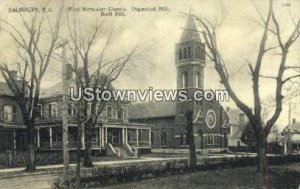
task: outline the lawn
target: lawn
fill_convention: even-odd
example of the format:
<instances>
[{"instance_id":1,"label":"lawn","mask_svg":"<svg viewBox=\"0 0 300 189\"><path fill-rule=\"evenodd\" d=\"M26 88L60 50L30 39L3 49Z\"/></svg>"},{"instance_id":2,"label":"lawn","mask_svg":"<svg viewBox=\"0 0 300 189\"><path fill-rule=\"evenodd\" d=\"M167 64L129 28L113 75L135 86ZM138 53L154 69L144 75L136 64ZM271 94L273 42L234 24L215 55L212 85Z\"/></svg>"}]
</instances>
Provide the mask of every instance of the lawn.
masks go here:
<instances>
[{"instance_id":1,"label":"lawn","mask_svg":"<svg viewBox=\"0 0 300 189\"><path fill-rule=\"evenodd\" d=\"M222 189L249 188L263 188L259 181L260 180L259 176L255 173L255 167L244 167L246 168L225 169L221 170L202 171L194 173L150 179L137 182L133 183L129 183L105 187L108 189L172 189L176 188L189 189L193 188L206 189L214 189L218 188ZM274 166L270 167L270 170L268 176L268 184L264 184L265 188L273 188L277 189L286 188L293 188L298 189L300 186L300 163L288 164L290 165Z\"/></svg>"}]
</instances>

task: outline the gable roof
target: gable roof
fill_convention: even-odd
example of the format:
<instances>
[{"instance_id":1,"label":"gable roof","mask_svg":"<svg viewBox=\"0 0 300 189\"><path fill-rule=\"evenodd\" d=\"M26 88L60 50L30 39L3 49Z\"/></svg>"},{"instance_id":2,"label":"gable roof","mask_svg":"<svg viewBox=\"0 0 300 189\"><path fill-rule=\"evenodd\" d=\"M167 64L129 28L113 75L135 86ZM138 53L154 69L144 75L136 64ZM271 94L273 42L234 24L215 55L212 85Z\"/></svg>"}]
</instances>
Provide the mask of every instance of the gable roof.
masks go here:
<instances>
[{"instance_id":1,"label":"gable roof","mask_svg":"<svg viewBox=\"0 0 300 189\"><path fill-rule=\"evenodd\" d=\"M289 125L285 127L282 131L283 134L287 132L289 128L290 130L291 128L291 132L294 133L300 133L300 122L295 122L295 123L289 126Z\"/></svg>"},{"instance_id":2,"label":"gable roof","mask_svg":"<svg viewBox=\"0 0 300 189\"><path fill-rule=\"evenodd\" d=\"M41 98L53 97L62 95L63 93L62 89L63 87L63 82L61 81L50 87L45 88L41 88L40 94ZM68 88L74 87L75 89L76 85L74 78L72 78L67 81L68 85ZM106 76L105 74L101 74L100 76L99 85L101 85L105 80ZM91 86L94 82L95 84L94 80L91 80ZM114 87L112 86L110 86L113 91L114 89ZM68 92L69 94L69 91Z\"/></svg>"},{"instance_id":3,"label":"gable roof","mask_svg":"<svg viewBox=\"0 0 300 189\"><path fill-rule=\"evenodd\" d=\"M58 96L63 94L62 88L63 88L62 84L64 83L60 82L50 87L45 88L41 88L40 95L41 98L45 98ZM76 86L74 82L69 82L69 87L74 87Z\"/></svg>"},{"instance_id":4,"label":"gable roof","mask_svg":"<svg viewBox=\"0 0 300 189\"><path fill-rule=\"evenodd\" d=\"M176 102L170 102L164 101L162 102L155 102L135 103L131 104L130 103L128 112L129 116L129 119L140 119L151 118L166 117L175 116L176 114ZM211 103L203 101L205 102L205 106L207 106L211 105ZM219 104L218 102L219 106L222 106Z\"/></svg>"},{"instance_id":5,"label":"gable roof","mask_svg":"<svg viewBox=\"0 0 300 189\"><path fill-rule=\"evenodd\" d=\"M13 94L8 85L4 82L1 82L0 80L0 94L4 95L13 96Z\"/></svg>"},{"instance_id":6,"label":"gable roof","mask_svg":"<svg viewBox=\"0 0 300 189\"><path fill-rule=\"evenodd\" d=\"M240 114L242 113L241 110L234 108L230 108L226 110L226 112L228 116L229 120L229 124L234 125L240 125ZM248 121L247 117L244 114L244 119L245 119L244 121L245 125Z\"/></svg>"},{"instance_id":7,"label":"gable roof","mask_svg":"<svg viewBox=\"0 0 300 189\"><path fill-rule=\"evenodd\" d=\"M241 125L240 120L241 110L236 108L228 108L226 112L229 119L229 123L232 128L233 126L233 129L231 129L230 137L233 138L240 138L242 136L243 132L246 128L246 127L248 120L246 116L244 114L244 123L245 124Z\"/></svg>"},{"instance_id":8,"label":"gable roof","mask_svg":"<svg viewBox=\"0 0 300 189\"><path fill-rule=\"evenodd\" d=\"M129 109L128 111L129 115L129 119L134 119L153 118L162 117L175 116L176 106L176 102L167 102L163 101L165 102L154 102L138 103L134 103L129 105Z\"/></svg>"},{"instance_id":9,"label":"gable roof","mask_svg":"<svg viewBox=\"0 0 300 189\"><path fill-rule=\"evenodd\" d=\"M271 129L271 130L267 138L267 141L270 142L278 142L283 140L284 138L281 134L280 136L279 130L279 126L275 124Z\"/></svg>"}]
</instances>

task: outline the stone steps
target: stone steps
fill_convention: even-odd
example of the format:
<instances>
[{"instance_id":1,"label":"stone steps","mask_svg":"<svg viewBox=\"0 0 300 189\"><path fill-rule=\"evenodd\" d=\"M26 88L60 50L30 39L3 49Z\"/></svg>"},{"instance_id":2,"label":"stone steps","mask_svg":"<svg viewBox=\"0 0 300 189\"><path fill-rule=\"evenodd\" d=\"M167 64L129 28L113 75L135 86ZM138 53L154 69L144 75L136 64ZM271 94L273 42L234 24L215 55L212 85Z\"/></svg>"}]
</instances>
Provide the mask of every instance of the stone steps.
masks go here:
<instances>
[{"instance_id":1,"label":"stone steps","mask_svg":"<svg viewBox=\"0 0 300 189\"><path fill-rule=\"evenodd\" d=\"M114 146L110 144L109 146L110 150L110 151L114 152L109 155L113 155L117 157L129 158L133 157L131 158L134 158L136 157L136 153L134 153L131 151L125 148L127 147L123 146Z\"/></svg>"}]
</instances>

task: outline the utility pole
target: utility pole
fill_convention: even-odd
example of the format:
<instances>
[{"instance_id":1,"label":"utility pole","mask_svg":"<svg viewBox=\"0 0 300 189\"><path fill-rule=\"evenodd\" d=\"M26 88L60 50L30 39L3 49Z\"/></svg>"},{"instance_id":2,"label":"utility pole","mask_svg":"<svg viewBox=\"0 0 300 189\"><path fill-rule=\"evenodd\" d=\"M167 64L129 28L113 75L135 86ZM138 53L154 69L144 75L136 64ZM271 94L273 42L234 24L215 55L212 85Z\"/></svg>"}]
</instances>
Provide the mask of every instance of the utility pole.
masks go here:
<instances>
[{"instance_id":1,"label":"utility pole","mask_svg":"<svg viewBox=\"0 0 300 189\"><path fill-rule=\"evenodd\" d=\"M288 121L287 134L286 142L285 149L286 147L285 152L286 154L290 154L291 152L291 102L289 102L288 118Z\"/></svg>"},{"instance_id":2,"label":"utility pole","mask_svg":"<svg viewBox=\"0 0 300 189\"><path fill-rule=\"evenodd\" d=\"M289 102L289 106L288 115L288 125L291 125L291 102Z\"/></svg>"},{"instance_id":3,"label":"utility pole","mask_svg":"<svg viewBox=\"0 0 300 189\"><path fill-rule=\"evenodd\" d=\"M63 151L64 171L64 176L66 180L68 178L69 162L69 148L68 129L68 111L67 94L68 90L67 75L66 54L65 50L65 46L68 42L66 41L61 44L62 50L62 89L63 93L62 98L62 127L63 133L62 131L63 137L62 135L63 145Z\"/></svg>"}]
</instances>

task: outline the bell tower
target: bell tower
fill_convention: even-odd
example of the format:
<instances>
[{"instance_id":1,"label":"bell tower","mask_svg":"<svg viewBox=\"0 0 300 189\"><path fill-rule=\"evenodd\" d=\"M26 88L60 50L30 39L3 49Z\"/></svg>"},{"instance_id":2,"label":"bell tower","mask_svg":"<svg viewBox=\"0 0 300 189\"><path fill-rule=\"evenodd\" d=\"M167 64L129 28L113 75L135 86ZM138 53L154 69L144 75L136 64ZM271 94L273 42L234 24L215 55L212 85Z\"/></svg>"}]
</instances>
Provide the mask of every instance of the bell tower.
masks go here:
<instances>
[{"instance_id":1,"label":"bell tower","mask_svg":"<svg viewBox=\"0 0 300 189\"><path fill-rule=\"evenodd\" d=\"M192 99L188 104L186 101L176 101L176 109L174 137L175 143L175 148L183 148L188 147L186 136L186 124L185 113L188 109L193 110L193 121L197 117L199 110L203 109L203 102L197 102L193 100L193 96L195 90L204 89L204 78L205 56L205 44L201 42L201 39L192 15L188 15L181 37L178 44L176 44L175 58L175 62L177 73L177 90L186 90L188 98ZM195 123L194 134L199 134L200 130L200 123ZM194 137L196 146L197 148L201 148L201 139Z\"/></svg>"},{"instance_id":2,"label":"bell tower","mask_svg":"<svg viewBox=\"0 0 300 189\"><path fill-rule=\"evenodd\" d=\"M203 78L203 74L205 63L205 45L201 41L197 28L191 15L189 14L179 42L176 46L176 57L177 79L177 89L199 88L203 89L204 85Z\"/></svg>"}]
</instances>

